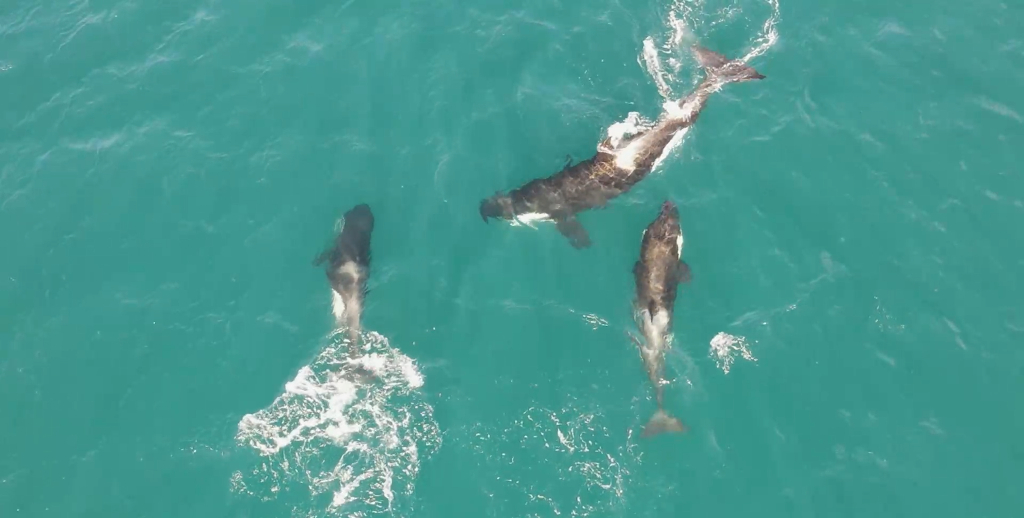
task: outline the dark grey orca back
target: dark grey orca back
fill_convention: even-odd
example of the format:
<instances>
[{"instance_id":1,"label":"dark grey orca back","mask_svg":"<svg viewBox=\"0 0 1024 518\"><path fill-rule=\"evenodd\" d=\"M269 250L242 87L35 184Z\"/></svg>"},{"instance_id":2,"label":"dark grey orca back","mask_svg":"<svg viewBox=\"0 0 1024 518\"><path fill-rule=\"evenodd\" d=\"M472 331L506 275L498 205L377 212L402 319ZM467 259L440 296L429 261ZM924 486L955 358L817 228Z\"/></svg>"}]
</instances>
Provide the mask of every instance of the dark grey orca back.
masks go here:
<instances>
[{"instance_id":1,"label":"dark grey orca back","mask_svg":"<svg viewBox=\"0 0 1024 518\"><path fill-rule=\"evenodd\" d=\"M358 204L344 214L344 227L336 242L336 250L338 257L333 261L339 264L348 261L352 261L364 267L369 265L370 259L370 239L374 226L374 216L367 204Z\"/></svg>"}]
</instances>

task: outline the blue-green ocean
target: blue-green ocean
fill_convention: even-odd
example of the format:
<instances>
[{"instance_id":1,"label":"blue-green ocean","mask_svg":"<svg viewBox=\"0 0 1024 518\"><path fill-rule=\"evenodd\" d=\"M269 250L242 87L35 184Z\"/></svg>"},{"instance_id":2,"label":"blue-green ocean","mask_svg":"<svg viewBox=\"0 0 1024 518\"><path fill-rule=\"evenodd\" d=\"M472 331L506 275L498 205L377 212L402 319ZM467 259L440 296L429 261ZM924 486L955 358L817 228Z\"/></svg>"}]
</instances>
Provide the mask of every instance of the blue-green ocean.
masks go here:
<instances>
[{"instance_id":1,"label":"blue-green ocean","mask_svg":"<svg viewBox=\"0 0 1024 518\"><path fill-rule=\"evenodd\" d=\"M4 0L0 10L0 518L515 517L1013 517L1024 510L1024 232L1024 4L1013 2L777 0L303 0ZM699 120L649 177L602 209L580 213L594 245L576 250L548 223L533 228L480 219L479 201L592 156L611 127L657 119L664 103L687 95L705 75L689 50L694 43L745 61L767 78L726 86L711 97ZM679 286L664 405L688 425L687 433L640 437L657 404L635 345L633 270L643 231L666 199L678 204L692 281ZM364 363L377 377L354 382L336 375L348 358L324 270L312 262L342 227L345 210L367 203L375 214L369 294L363 311Z\"/></svg>"}]
</instances>

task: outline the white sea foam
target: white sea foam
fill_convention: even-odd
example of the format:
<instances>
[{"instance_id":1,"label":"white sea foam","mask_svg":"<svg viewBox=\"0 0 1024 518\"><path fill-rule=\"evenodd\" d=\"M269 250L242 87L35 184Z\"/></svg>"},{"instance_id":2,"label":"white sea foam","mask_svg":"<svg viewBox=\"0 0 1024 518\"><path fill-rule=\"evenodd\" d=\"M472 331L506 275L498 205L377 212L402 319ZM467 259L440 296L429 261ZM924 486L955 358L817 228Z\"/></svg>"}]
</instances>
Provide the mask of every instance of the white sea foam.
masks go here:
<instances>
[{"instance_id":1,"label":"white sea foam","mask_svg":"<svg viewBox=\"0 0 1024 518\"><path fill-rule=\"evenodd\" d=\"M720 332L711 340L709 354L714 360L723 373L728 374L737 356L749 361L757 361L751 352L745 338L741 336L735 336L724 332Z\"/></svg>"},{"instance_id":2,"label":"white sea foam","mask_svg":"<svg viewBox=\"0 0 1024 518\"><path fill-rule=\"evenodd\" d=\"M232 478L235 491L270 500L284 493L306 495L292 516L361 516L406 507L413 491L421 460L440 446L440 435L430 407L419 390L425 382L413 360L390 345L382 335L364 332L362 356L349 360L344 330L339 329L330 335L328 346L308 365L300 368L294 379L285 384L283 393L265 408L242 418L238 424L237 441L261 456L258 464L246 472L236 472ZM373 373L377 378L370 381L343 374L358 366Z\"/></svg>"},{"instance_id":3,"label":"white sea foam","mask_svg":"<svg viewBox=\"0 0 1024 518\"><path fill-rule=\"evenodd\" d=\"M736 19L744 11L737 5L726 5L712 12L708 12L705 0L675 0L669 11L665 33L657 37L663 41L660 45L656 42L656 36L649 36L644 40L642 52L638 61L653 79L663 99L667 101L678 100L701 80L701 74L680 75L683 62L694 62L689 50L691 45L701 43L701 39L716 26ZM779 0L763 0L770 12L760 30L752 39L749 51L740 59L746 62L767 52L778 40L777 25L780 17ZM684 77L689 77L689 82L677 90L676 85Z\"/></svg>"},{"instance_id":4,"label":"white sea foam","mask_svg":"<svg viewBox=\"0 0 1024 518\"><path fill-rule=\"evenodd\" d=\"M630 486L634 486L634 475L641 462L637 438L630 432L623 433L623 427L629 425L604 416L598 406L571 401L561 410L533 407L505 422L483 422L461 433L469 435L464 440L489 476L480 478L478 489L490 497L489 516L558 516L575 517L624 515Z\"/></svg>"}]
</instances>

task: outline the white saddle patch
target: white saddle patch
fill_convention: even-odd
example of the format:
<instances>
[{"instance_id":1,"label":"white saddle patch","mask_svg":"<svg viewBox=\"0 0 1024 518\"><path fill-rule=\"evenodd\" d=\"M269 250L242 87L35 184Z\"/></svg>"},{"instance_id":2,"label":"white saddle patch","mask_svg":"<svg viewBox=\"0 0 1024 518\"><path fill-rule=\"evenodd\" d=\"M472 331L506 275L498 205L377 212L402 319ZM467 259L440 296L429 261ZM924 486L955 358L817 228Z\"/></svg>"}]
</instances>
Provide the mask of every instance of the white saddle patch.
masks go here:
<instances>
[{"instance_id":1,"label":"white saddle patch","mask_svg":"<svg viewBox=\"0 0 1024 518\"><path fill-rule=\"evenodd\" d=\"M346 307L343 300L342 296L336 291L333 289L331 290L332 298L332 312L335 317L336 321L340 322L344 320L345 313Z\"/></svg>"}]
</instances>

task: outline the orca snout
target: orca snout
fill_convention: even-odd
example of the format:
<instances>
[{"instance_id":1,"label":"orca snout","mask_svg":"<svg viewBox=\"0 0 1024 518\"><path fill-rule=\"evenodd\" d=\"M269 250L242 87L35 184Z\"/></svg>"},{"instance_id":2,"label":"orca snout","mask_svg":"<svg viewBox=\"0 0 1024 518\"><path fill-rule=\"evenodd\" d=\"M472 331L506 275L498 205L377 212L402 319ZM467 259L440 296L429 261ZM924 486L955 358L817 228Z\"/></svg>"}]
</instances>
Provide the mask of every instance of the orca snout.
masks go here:
<instances>
[{"instance_id":1,"label":"orca snout","mask_svg":"<svg viewBox=\"0 0 1024 518\"><path fill-rule=\"evenodd\" d=\"M485 223L489 223L489 217L496 217L493 213L493 209L489 205L489 200L485 200L481 202L479 210L482 219Z\"/></svg>"},{"instance_id":2,"label":"orca snout","mask_svg":"<svg viewBox=\"0 0 1024 518\"><path fill-rule=\"evenodd\" d=\"M490 218L502 218L506 217L508 202L502 203L507 199L496 194L496 196L482 200L480 204L480 214L484 222L488 223Z\"/></svg>"},{"instance_id":3,"label":"orca snout","mask_svg":"<svg viewBox=\"0 0 1024 518\"><path fill-rule=\"evenodd\" d=\"M345 224L347 226L351 225L368 232L373 230L374 224L374 217L372 212L367 204L361 203L351 209L344 214Z\"/></svg>"}]
</instances>

